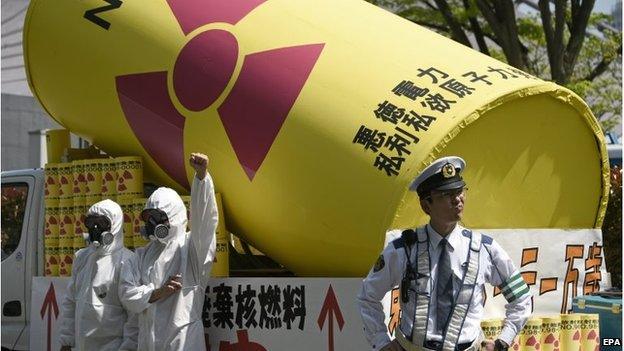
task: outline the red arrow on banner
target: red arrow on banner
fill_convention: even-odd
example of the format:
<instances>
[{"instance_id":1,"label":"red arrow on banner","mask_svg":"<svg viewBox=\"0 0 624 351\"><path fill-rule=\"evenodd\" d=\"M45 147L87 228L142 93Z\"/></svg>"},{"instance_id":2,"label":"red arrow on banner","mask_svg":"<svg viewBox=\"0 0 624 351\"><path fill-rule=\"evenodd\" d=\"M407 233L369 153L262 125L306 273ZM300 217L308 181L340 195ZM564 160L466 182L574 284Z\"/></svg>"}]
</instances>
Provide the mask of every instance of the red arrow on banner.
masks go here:
<instances>
[{"instance_id":1,"label":"red arrow on banner","mask_svg":"<svg viewBox=\"0 0 624 351\"><path fill-rule=\"evenodd\" d=\"M59 313L59 309L57 304L54 287L52 283L50 283L50 286L46 295L44 299L40 313L43 320L47 312L48 316L47 333L47 350L50 351L52 350L51 345L51 336L52 316L54 312L54 318L57 319Z\"/></svg>"},{"instance_id":2,"label":"red arrow on banner","mask_svg":"<svg viewBox=\"0 0 624 351\"><path fill-rule=\"evenodd\" d=\"M318 319L318 323L321 330L322 330L326 319L328 319L328 341L329 339L328 348L329 351L334 351L333 324L334 314L340 330L342 330L344 325L344 320L341 312L339 307L337 299L333 290L331 284L330 285L325 299Z\"/></svg>"}]
</instances>

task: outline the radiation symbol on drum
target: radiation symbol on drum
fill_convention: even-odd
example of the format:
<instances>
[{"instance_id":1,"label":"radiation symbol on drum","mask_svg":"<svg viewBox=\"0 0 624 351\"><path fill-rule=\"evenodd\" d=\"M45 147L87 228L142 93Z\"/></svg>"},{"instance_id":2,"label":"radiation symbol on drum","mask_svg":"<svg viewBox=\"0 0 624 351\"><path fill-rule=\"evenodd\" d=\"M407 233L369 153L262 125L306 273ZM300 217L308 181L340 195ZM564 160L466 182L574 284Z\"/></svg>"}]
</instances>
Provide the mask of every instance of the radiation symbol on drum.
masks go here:
<instances>
[{"instance_id":1,"label":"radiation symbol on drum","mask_svg":"<svg viewBox=\"0 0 624 351\"><path fill-rule=\"evenodd\" d=\"M44 193L45 196L49 196L50 195L49 188L55 185L55 181L54 177L50 176L48 176L44 185L45 192Z\"/></svg>"},{"instance_id":2,"label":"radiation symbol on drum","mask_svg":"<svg viewBox=\"0 0 624 351\"><path fill-rule=\"evenodd\" d=\"M118 182L117 191L120 192L127 190L127 186L125 185L125 181L128 180L130 180L134 178L132 174L132 173L127 170L124 170L124 171L120 177L118 178Z\"/></svg>"},{"instance_id":3,"label":"radiation symbol on drum","mask_svg":"<svg viewBox=\"0 0 624 351\"><path fill-rule=\"evenodd\" d=\"M544 339L544 345L553 345L553 351L559 351L559 345L560 343L558 339L551 333Z\"/></svg>"},{"instance_id":4,"label":"radiation symbol on drum","mask_svg":"<svg viewBox=\"0 0 624 351\"><path fill-rule=\"evenodd\" d=\"M591 330L587 335L587 340L592 341L590 340L595 340L596 343L595 350L590 350L593 351L599 351L600 347L599 348L600 343L600 339L598 334L597 334L595 330Z\"/></svg>"},{"instance_id":5,"label":"radiation symbol on drum","mask_svg":"<svg viewBox=\"0 0 624 351\"><path fill-rule=\"evenodd\" d=\"M535 336L531 336L526 340L525 345L526 346L533 348L536 350L540 350L540 346L539 342Z\"/></svg>"},{"instance_id":6,"label":"radiation symbol on drum","mask_svg":"<svg viewBox=\"0 0 624 351\"><path fill-rule=\"evenodd\" d=\"M51 215L49 216L45 216L48 217L46 222L45 229L45 236L49 236L52 235L52 232L50 228L52 226L57 226L58 224L58 222L55 216Z\"/></svg>"},{"instance_id":7,"label":"radiation symbol on drum","mask_svg":"<svg viewBox=\"0 0 624 351\"><path fill-rule=\"evenodd\" d=\"M89 171L86 176L86 179L87 183L85 187L85 193L90 194L91 192L90 184L91 184L97 180L92 172L93 171Z\"/></svg>"},{"instance_id":8,"label":"radiation symbol on drum","mask_svg":"<svg viewBox=\"0 0 624 351\"><path fill-rule=\"evenodd\" d=\"M65 235L68 234L66 229L66 225L74 224L73 223L71 217L67 216L64 216L62 221L61 221L59 230L61 235Z\"/></svg>"},{"instance_id":9,"label":"radiation symbol on drum","mask_svg":"<svg viewBox=\"0 0 624 351\"><path fill-rule=\"evenodd\" d=\"M84 228L84 221L86 217L84 214L82 214L78 216L75 216L74 231L75 235L82 235L82 233L86 231L86 228Z\"/></svg>"},{"instance_id":10,"label":"radiation symbol on drum","mask_svg":"<svg viewBox=\"0 0 624 351\"><path fill-rule=\"evenodd\" d=\"M60 185L61 185L59 189L59 193L60 195L64 195L63 186L67 186L69 183L69 181L65 175L61 175L59 178Z\"/></svg>"},{"instance_id":11,"label":"radiation symbol on drum","mask_svg":"<svg viewBox=\"0 0 624 351\"><path fill-rule=\"evenodd\" d=\"M73 264L73 259L71 255L66 254L61 256L63 257L60 261L60 275L62 276L66 276L71 272L67 269Z\"/></svg>"},{"instance_id":12,"label":"radiation symbol on drum","mask_svg":"<svg viewBox=\"0 0 624 351\"><path fill-rule=\"evenodd\" d=\"M324 43L306 44L297 46L273 48L245 55L241 70L231 90L217 109L220 118L233 149L243 170L251 181L260 167L301 90L305 84L323 49ZM144 148L166 173L182 186L189 187L184 165L183 133L185 118L175 107L168 92L167 80L168 70L116 76L116 87L121 107L130 126ZM207 29L189 39L177 55L172 74L173 91L182 105L187 109L195 112L204 110L210 106L221 96L232 77L236 66L239 49L237 38L230 32L222 29ZM188 37L191 32L205 25L220 22L235 25L253 10L263 4L266 0L243 0L183 1L169 0L168 4L184 34Z\"/></svg>"},{"instance_id":13,"label":"radiation symbol on drum","mask_svg":"<svg viewBox=\"0 0 624 351\"><path fill-rule=\"evenodd\" d=\"M124 213L123 216L124 224L132 223L132 220L130 216L126 213Z\"/></svg>"},{"instance_id":14,"label":"radiation symbol on drum","mask_svg":"<svg viewBox=\"0 0 624 351\"><path fill-rule=\"evenodd\" d=\"M109 191L108 184L115 181L115 178L112 172L110 171L106 171L103 176L102 188L101 192L103 193L101 194L109 194Z\"/></svg>"},{"instance_id":15,"label":"radiation symbol on drum","mask_svg":"<svg viewBox=\"0 0 624 351\"><path fill-rule=\"evenodd\" d=\"M86 178L85 176L81 171L74 180L73 185L74 185L73 192L75 194L81 194L80 183L85 184L86 184Z\"/></svg>"},{"instance_id":16,"label":"radiation symbol on drum","mask_svg":"<svg viewBox=\"0 0 624 351\"><path fill-rule=\"evenodd\" d=\"M140 233L140 228L141 224L139 218L134 218L133 225L133 233Z\"/></svg>"}]
</instances>

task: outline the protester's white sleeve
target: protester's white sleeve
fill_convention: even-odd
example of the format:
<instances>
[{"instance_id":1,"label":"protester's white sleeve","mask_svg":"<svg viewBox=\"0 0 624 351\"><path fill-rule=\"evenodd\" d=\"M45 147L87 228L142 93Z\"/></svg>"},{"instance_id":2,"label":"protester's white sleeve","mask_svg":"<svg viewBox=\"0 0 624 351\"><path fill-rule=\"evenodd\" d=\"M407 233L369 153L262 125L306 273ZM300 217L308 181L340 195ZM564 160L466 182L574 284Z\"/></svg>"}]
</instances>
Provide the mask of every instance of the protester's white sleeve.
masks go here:
<instances>
[{"instance_id":1,"label":"protester's white sleeve","mask_svg":"<svg viewBox=\"0 0 624 351\"><path fill-rule=\"evenodd\" d=\"M75 316L76 294L75 281L76 273L75 275L76 266L72 266L72 274L66 289L66 293L62 303L62 319L59 337L61 346L68 346L75 347Z\"/></svg>"},{"instance_id":2,"label":"protester's white sleeve","mask_svg":"<svg viewBox=\"0 0 624 351\"><path fill-rule=\"evenodd\" d=\"M498 337L510 346L517 334L521 331L531 314L531 305L532 303L530 290L512 261L504 249L494 240L491 245L486 246L489 252L492 267L490 271L489 283L500 288L503 295L508 303L505 306L506 312L506 316L502 330Z\"/></svg>"},{"instance_id":3,"label":"protester's white sleeve","mask_svg":"<svg viewBox=\"0 0 624 351\"><path fill-rule=\"evenodd\" d=\"M363 281L361 289L357 297L364 328L364 333L367 340L375 351L381 349L391 341L389 336L387 327L384 322L385 318L381 301L387 293L400 283L405 263L404 255L400 249L396 249L391 241L384 250L371 270Z\"/></svg>"},{"instance_id":4,"label":"protester's white sleeve","mask_svg":"<svg viewBox=\"0 0 624 351\"><path fill-rule=\"evenodd\" d=\"M136 351L138 347L138 331L139 333L138 324L138 314L127 311L128 314L126 322L124 326L123 335L123 341L120 347L120 351Z\"/></svg>"},{"instance_id":5,"label":"protester's white sleeve","mask_svg":"<svg viewBox=\"0 0 624 351\"><path fill-rule=\"evenodd\" d=\"M198 260L203 267L214 261L216 250L216 232L218 221L218 212L215 195L213 180L208 172L203 180L198 179L197 176L193 177L193 182L191 190L191 239L197 255Z\"/></svg>"},{"instance_id":6,"label":"protester's white sleeve","mask_svg":"<svg viewBox=\"0 0 624 351\"><path fill-rule=\"evenodd\" d=\"M141 284L140 276L140 272L138 264L138 256L135 254L129 258L122 262L121 272L119 280L119 295L124 308L130 313L141 313L150 306L149 300L155 288L152 283L145 285Z\"/></svg>"}]
</instances>

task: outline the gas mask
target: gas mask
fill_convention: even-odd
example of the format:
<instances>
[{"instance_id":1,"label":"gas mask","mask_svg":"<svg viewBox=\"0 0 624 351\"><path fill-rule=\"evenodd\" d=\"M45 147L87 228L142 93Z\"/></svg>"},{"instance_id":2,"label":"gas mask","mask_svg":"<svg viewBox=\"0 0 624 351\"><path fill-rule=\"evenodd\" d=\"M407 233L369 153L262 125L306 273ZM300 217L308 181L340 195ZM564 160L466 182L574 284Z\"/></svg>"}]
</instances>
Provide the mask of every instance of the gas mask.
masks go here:
<instances>
[{"instance_id":1,"label":"gas mask","mask_svg":"<svg viewBox=\"0 0 624 351\"><path fill-rule=\"evenodd\" d=\"M141 229L141 233L144 237L149 239L153 241L158 240L162 242L169 235L170 227L168 217L165 212L159 209L145 209L141 214L141 218L145 224Z\"/></svg>"},{"instance_id":2,"label":"gas mask","mask_svg":"<svg viewBox=\"0 0 624 351\"><path fill-rule=\"evenodd\" d=\"M113 241L113 234L110 232L111 228L111 223L108 217L102 215L94 214L89 214L85 219L84 224L88 231L86 240L93 244L97 247L101 245L110 245Z\"/></svg>"}]
</instances>

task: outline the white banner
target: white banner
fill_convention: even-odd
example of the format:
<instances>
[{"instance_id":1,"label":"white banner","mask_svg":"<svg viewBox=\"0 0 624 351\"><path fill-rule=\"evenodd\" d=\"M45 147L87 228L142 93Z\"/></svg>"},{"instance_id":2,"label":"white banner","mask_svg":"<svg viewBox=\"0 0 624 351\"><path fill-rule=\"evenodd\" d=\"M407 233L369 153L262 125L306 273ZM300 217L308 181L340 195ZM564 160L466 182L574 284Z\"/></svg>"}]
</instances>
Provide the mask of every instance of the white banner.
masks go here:
<instances>
[{"instance_id":1,"label":"white banner","mask_svg":"<svg viewBox=\"0 0 624 351\"><path fill-rule=\"evenodd\" d=\"M223 278L211 279L206 294L203 317L206 329L209 351L274 351L295 349L301 351L365 350L370 348L364 338L361 321L355 298L360 288L362 278ZM495 238L509 254L529 285L534 297L534 315L557 314L570 309L573 296L586 294L603 288L605 276L600 230L547 230L487 230L482 232ZM50 278L34 277L31 322L31 350L47 350L48 322L50 317L50 346L57 351L56 331L58 322L51 296L55 296L59 309L68 278ZM505 301L501 294L494 296L495 289L488 285L485 318L503 318ZM399 316L398 291L395 291L395 304L391 304L391 292L383 301L389 331L394 329ZM52 286L55 294L49 293Z\"/></svg>"},{"instance_id":2,"label":"white banner","mask_svg":"<svg viewBox=\"0 0 624 351\"><path fill-rule=\"evenodd\" d=\"M230 278L212 280L207 293L207 302L204 306L204 321L212 351L245 350L261 351L292 350L304 351L362 350L370 349L364 338L361 321L355 298L361 286L361 278L284 279L280 278ZM529 285L533 296L535 316L557 314L571 310L571 302L573 297L602 289L605 275L600 230L541 230L487 230L482 232L495 238L508 253ZM484 318L504 318L505 299L491 286L486 286L487 299ZM399 316L398 289L387 294L383 302L389 333L395 329ZM333 317L342 316L330 325L325 310L332 306L335 311ZM336 298L334 303L329 291L330 285ZM331 332L325 329L329 325Z\"/></svg>"},{"instance_id":3,"label":"white banner","mask_svg":"<svg viewBox=\"0 0 624 351\"><path fill-rule=\"evenodd\" d=\"M30 350L56 351L60 349L60 343L58 339L61 316L61 305L69 279L64 277L34 277L32 283L31 309L30 322L30 334L29 336Z\"/></svg>"},{"instance_id":4,"label":"white banner","mask_svg":"<svg viewBox=\"0 0 624 351\"><path fill-rule=\"evenodd\" d=\"M550 229L511 230L498 229L481 231L491 236L506 250L530 287L533 295L534 307L534 315L566 313L572 310L572 298L579 295L585 295L595 291L602 290L611 284L606 271L604 260L604 250L602 246L602 235L599 229L570 230ZM488 286L487 291L488 298L485 311L486 318L497 318L504 317L504 298L499 294L492 299L495 289Z\"/></svg>"}]
</instances>

